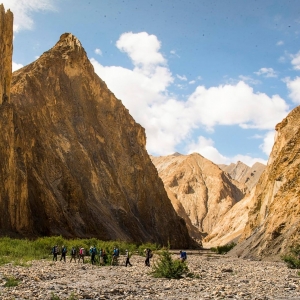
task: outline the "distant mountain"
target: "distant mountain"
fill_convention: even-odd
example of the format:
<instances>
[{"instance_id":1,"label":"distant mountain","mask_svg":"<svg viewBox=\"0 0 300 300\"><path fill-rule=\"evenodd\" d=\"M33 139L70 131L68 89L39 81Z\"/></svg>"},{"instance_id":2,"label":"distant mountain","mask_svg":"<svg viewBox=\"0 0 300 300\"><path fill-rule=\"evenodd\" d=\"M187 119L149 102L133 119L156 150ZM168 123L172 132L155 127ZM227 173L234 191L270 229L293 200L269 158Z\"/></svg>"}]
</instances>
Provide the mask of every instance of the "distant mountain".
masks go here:
<instances>
[{"instance_id":1,"label":"distant mountain","mask_svg":"<svg viewBox=\"0 0 300 300\"><path fill-rule=\"evenodd\" d=\"M222 164L218 165L222 170L228 173L231 177L232 178L240 182L245 184L250 192L255 186L266 167L264 164L257 162L251 167L247 166L247 165L240 161L239 160L236 164L232 163L230 165L226 165Z\"/></svg>"},{"instance_id":2,"label":"distant mountain","mask_svg":"<svg viewBox=\"0 0 300 300\"><path fill-rule=\"evenodd\" d=\"M212 230L217 222L227 213L230 208L244 197L246 188L245 186L232 179L216 165L199 154L195 153L190 155L173 155L157 157L151 157L152 160L158 171L159 176L162 178L166 190L170 198L175 209L180 216L185 219L191 235L195 238L200 238Z\"/></svg>"}]
</instances>

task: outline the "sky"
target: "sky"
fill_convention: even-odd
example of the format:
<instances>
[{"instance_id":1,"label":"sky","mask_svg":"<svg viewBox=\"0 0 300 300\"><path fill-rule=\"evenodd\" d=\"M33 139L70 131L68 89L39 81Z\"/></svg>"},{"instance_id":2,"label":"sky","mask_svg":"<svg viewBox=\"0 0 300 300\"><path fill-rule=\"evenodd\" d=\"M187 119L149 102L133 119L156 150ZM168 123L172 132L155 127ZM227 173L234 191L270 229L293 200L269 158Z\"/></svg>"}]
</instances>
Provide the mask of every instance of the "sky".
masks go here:
<instances>
[{"instance_id":1,"label":"sky","mask_svg":"<svg viewBox=\"0 0 300 300\"><path fill-rule=\"evenodd\" d=\"M300 4L298 0L180 0L0 0L4 7L14 12L14 38L13 71L34 61L44 52L53 47L63 33L70 32L80 40L98 76L105 81L108 87L125 106L136 121L146 129L148 153L155 156L168 155L177 152L184 154L197 152L215 163L222 164L235 163L239 160L251 166L256 162L267 163L274 141L276 124L282 121L292 109L300 104Z\"/></svg>"}]
</instances>

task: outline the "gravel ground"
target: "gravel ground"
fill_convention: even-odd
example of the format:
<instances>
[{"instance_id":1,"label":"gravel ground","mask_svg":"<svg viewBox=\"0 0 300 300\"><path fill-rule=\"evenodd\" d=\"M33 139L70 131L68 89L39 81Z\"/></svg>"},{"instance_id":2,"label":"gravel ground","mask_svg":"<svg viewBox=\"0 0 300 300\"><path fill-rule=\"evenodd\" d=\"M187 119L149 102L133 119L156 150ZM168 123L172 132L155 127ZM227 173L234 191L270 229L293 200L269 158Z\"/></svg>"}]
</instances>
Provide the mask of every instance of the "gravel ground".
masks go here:
<instances>
[{"instance_id":1,"label":"gravel ground","mask_svg":"<svg viewBox=\"0 0 300 300\"><path fill-rule=\"evenodd\" d=\"M289 269L281 262L252 261L222 256L211 256L189 255L187 261L190 271L197 275L193 278L184 278L179 280L157 279L148 274L152 269L144 266L144 258L139 256L132 256L131 262L134 266L126 268L124 265L99 267L88 263L83 264L73 263L54 262L45 260L33 261L30 267L15 266L8 264L0 267L0 299L80 299L207 299L300 299L300 278L297 274L298 271ZM20 281L17 287L4 287L7 276L16 278ZM151 264L158 256L154 255ZM123 262L123 257L119 260Z\"/></svg>"}]
</instances>

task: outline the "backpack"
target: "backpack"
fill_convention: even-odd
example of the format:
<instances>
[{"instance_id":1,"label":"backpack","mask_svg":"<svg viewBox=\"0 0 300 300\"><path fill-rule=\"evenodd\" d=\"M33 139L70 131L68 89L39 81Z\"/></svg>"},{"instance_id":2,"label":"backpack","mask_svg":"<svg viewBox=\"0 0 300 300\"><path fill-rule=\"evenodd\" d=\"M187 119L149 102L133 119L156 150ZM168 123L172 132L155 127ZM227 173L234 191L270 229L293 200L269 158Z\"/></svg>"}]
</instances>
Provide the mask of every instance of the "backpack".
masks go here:
<instances>
[{"instance_id":1,"label":"backpack","mask_svg":"<svg viewBox=\"0 0 300 300\"><path fill-rule=\"evenodd\" d=\"M149 255L148 253L149 258L152 258L153 257L153 253L152 250L149 250Z\"/></svg>"},{"instance_id":2,"label":"backpack","mask_svg":"<svg viewBox=\"0 0 300 300\"><path fill-rule=\"evenodd\" d=\"M66 254L67 252L67 248L65 247L63 248L62 249L62 254Z\"/></svg>"},{"instance_id":3,"label":"backpack","mask_svg":"<svg viewBox=\"0 0 300 300\"><path fill-rule=\"evenodd\" d=\"M76 255L76 249L74 248L72 248L71 253L72 256Z\"/></svg>"},{"instance_id":4,"label":"backpack","mask_svg":"<svg viewBox=\"0 0 300 300\"><path fill-rule=\"evenodd\" d=\"M116 252L116 256L119 256L119 249L117 247Z\"/></svg>"},{"instance_id":5,"label":"backpack","mask_svg":"<svg viewBox=\"0 0 300 300\"><path fill-rule=\"evenodd\" d=\"M85 255L85 251L84 248L80 248L79 254L83 256Z\"/></svg>"}]
</instances>

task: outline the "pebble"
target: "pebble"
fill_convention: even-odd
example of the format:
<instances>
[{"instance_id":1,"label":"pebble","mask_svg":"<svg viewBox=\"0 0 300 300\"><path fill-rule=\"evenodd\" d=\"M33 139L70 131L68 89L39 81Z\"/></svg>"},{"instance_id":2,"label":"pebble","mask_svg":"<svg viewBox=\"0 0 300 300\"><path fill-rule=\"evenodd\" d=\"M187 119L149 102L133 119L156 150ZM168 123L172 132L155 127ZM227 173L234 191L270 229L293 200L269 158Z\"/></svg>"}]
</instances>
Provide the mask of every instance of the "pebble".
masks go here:
<instances>
[{"instance_id":1,"label":"pebble","mask_svg":"<svg viewBox=\"0 0 300 300\"><path fill-rule=\"evenodd\" d=\"M189 256L187 262L190 272L198 276L182 278L181 280L154 278L150 275L151 269L144 266L144 258L139 256L131 256L132 267L118 266L93 266L89 263L74 263L54 262L46 260L33 261L30 267L15 266L11 264L0 266L0 300L16 299L20 300L27 299L39 299L52 300L54 295L62 299L161 299L165 300L172 299L257 299L300 299L300 278L297 274L299 270L288 269L284 263L280 262L253 261L223 256L215 259L193 254ZM20 281L17 287L4 287L6 281L5 277L16 277ZM157 258L156 254L151 261L152 265Z\"/></svg>"}]
</instances>

